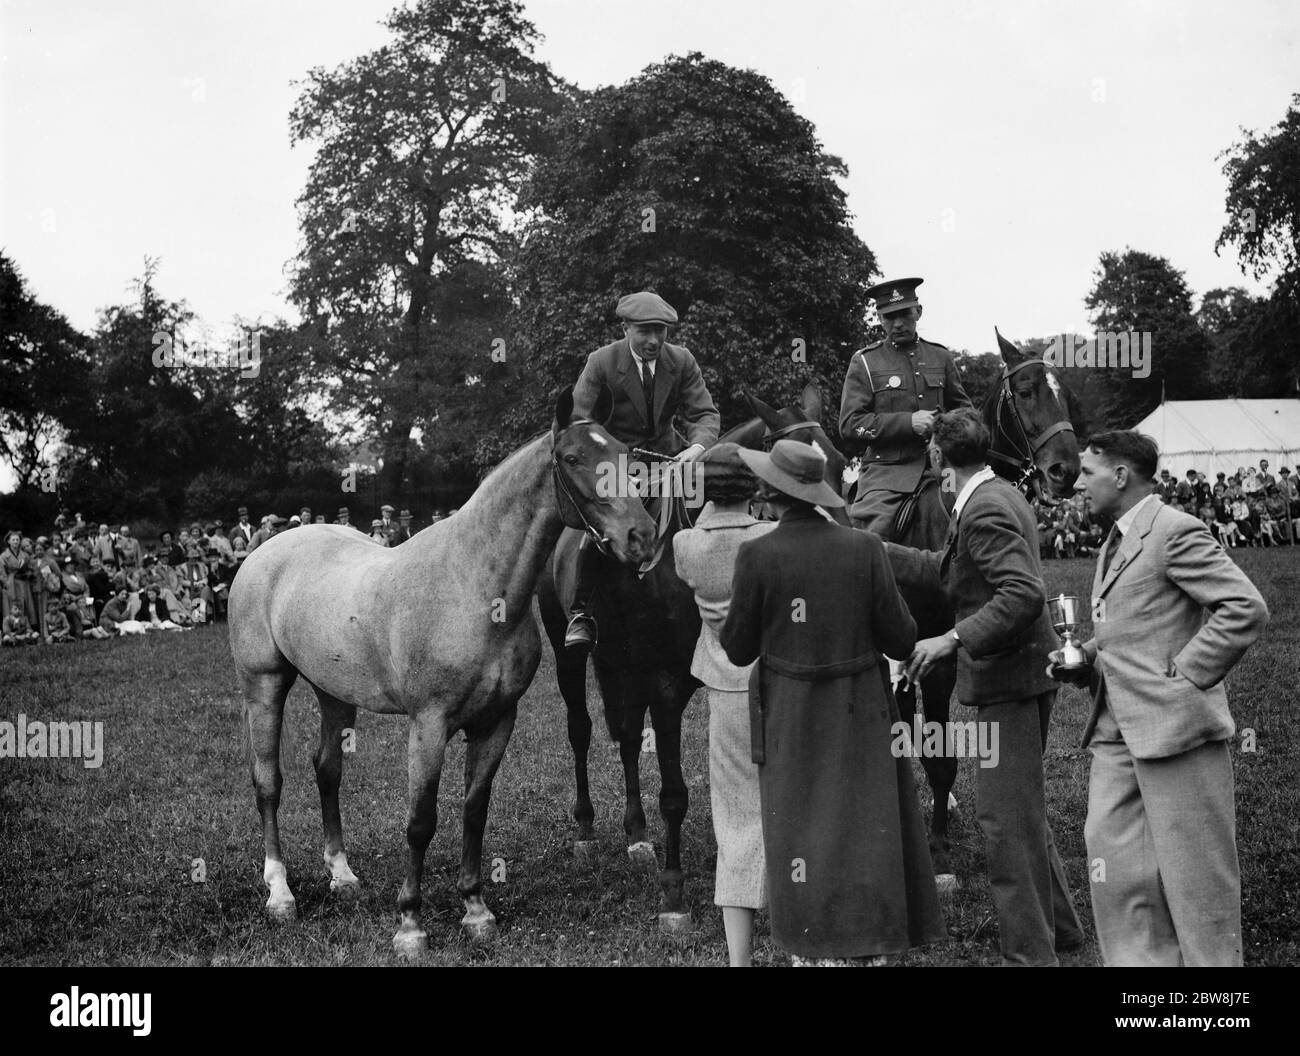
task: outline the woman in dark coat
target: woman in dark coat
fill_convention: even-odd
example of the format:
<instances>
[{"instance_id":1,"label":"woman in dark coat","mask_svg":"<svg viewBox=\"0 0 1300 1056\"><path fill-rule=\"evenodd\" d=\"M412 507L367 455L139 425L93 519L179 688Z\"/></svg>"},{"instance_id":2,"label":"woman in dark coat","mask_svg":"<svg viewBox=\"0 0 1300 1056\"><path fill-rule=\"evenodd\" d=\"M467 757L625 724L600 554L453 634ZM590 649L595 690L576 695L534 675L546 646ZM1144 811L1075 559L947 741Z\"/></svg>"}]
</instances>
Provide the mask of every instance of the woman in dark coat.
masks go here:
<instances>
[{"instance_id":1,"label":"woman in dark coat","mask_svg":"<svg viewBox=\"0 0 1300 1056\"><path fill-rule=\"evenodd\" d=\"M915 624L898 591L879 537L828 522L813 505L840 506L844 503L822 479L824 455L807 445L781 439L770 454L742 450L741 457L769 488L766 500L782 514L777 529L740 547L732 587L732 602L719 639L731 662L741 666L760 659L751 681L753 749L759 767L772 937L800 963L853 958L880 964L911 947L947 938L909 759L893 756L893 724L900 721L882 652L903 659L915 646Z\"/></svg>"}]
</instances>

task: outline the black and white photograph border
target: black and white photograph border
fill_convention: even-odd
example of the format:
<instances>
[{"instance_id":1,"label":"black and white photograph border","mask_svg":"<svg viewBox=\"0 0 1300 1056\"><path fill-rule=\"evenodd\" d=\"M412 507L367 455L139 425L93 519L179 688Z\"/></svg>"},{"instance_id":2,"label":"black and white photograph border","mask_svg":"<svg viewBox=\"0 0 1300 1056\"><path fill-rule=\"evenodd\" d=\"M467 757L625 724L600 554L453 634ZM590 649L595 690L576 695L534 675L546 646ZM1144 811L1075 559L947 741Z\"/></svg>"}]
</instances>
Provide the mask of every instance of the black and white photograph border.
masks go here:
<instances>
[{"instance_id":1,"label":"black and white photograph border","mask_svg":"<svg viewBox=\"0 0 1300 1056\"><path fill-rule=\"evenodd\" d=\"M1300 9L1287 2L895 3L522 0L4 1L0 6L0 631L0 966L127 969L192 966L1294 966L1300 963L1300 867L1292 690L1300 643ZM82 988L49 1013L55 1028L148 1019ZM1134 1001L1133 1015L1218 1016Z\"/></svg>"}]
</instances>

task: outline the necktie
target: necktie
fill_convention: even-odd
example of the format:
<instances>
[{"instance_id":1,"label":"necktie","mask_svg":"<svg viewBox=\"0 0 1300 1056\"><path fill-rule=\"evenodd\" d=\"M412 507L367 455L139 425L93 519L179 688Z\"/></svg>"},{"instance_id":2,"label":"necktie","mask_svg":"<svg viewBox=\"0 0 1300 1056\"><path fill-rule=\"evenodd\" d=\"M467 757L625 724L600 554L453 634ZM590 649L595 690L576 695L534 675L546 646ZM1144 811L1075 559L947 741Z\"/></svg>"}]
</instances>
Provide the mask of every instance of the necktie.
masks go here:
<instances>
[{"instance_id":1,"label":"necktie","mask_svg":"<svg viewBox=\"0 0 1300 1056\"><path fill-rule=\"evenodd\" d=\"M643 360L641 364L641 377L646 407L646 417L649 428L653 433L654 427L653 388L654 380L648 362Z\"/></svg>"},{"instance_id":2,"label":"necktie","mask_svg":"<svg viewBox=\"0 0 1300 1056\"><path fill-rule=\"evenodd\" d=\"M1104 555L1102 569L1103 580L1108 572L1112 560L1117 550L1123 535L1116 526L1111 532L1107 547Z\"/></svg>"}]
</instances>

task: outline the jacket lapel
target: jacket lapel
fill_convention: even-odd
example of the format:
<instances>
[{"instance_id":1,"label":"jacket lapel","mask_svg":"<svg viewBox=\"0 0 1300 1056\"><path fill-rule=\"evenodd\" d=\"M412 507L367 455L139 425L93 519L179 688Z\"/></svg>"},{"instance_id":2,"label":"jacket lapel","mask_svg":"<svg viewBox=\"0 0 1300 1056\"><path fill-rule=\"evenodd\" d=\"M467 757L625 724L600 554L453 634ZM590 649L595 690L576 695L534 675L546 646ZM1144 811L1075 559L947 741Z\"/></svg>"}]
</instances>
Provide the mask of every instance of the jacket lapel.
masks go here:
<instances>
[{"instance_id":1,"label":"jacket lapel","mask_svg":"<svg viewBox=\"0 0 1300 1056\"><path fill-rule=\"evenodd\" d=\"M649 429L650 423L646 421L644 394L639 371L631 352L629 342L625 338L615 343L615 353L619 386L623 391L627 399L632 405L640 421Z\"/></svg>"},{"instance_id":2,"label":"jacket lapel","mask_svg":"<svg viewBox=\"0 0 1300 1056\"><path fill-rule=\"evenodd\" d=\"M1146 506L1140 511L1129 531L1124 537L1116 551L1109 568L1098 589L1094 590L1094 596L1103 596L1125 568L1135 560L1143 548L1143 540L1151 530L1155 518L1162 506L1159 502L1148 502ZM1100 573L1100 560L1097 571Z\"/></svg>"},{"instance_id":3,"label":"jacket lapel","mask_svg":"<svg viewBox=\"0 0 1300 1056\"><path fill-rule=\"evenodd\" d=\"M654 390L653 401L656 424L662 413L670 391L673 387L677 371L675 360L671 357L670 347L666 342L658 355L654 379ZM654 423L648 423L653 427Z\"/></svg>"}]
</instances>

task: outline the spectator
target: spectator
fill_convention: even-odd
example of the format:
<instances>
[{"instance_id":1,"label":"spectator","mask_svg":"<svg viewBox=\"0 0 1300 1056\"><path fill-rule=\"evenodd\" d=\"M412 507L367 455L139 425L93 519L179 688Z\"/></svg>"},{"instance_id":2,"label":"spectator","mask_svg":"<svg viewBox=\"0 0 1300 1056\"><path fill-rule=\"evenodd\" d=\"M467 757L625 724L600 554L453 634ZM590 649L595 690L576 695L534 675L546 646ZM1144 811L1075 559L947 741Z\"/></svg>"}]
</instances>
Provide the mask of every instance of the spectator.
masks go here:
<instances>
[{"instance_id":1,"label":"spectator","mask_svg":"<svg viewBox=\"0 0 1300 1056\"><path fill-rule=\"evenodd\" d=\"M180 631L182 628L170 618L171 614L166 604L161 598L157 587L151 585L146 589L139 616L139 620L152 630L159 630Z\"/></svg>"},{"instance_id":2,"label":"spectator","mask_svg":"<svg viewBox=\"0 0 1300 1056\"><path fill-rule=\"evenodd\" d=\"M1262 485L1254 467L1248 467L1242 482L1242 490L1248 499L1252 496L1258 494L1263 490Z\"/></svg>"},{"instance_id":3,"label":"spectator","mask_svg":"<svg viewBox=\"0 0 1300 1056\"><path fill-rule=\"evenodd\" d=\"M92 554L98 557L102 564L110 560L116 561L117 556L113 538L106 523L101 523L98 527L98 533L91 545Z\"/></svg>"},{"instance_id":4,"label":"spectator","mask_svg":"<svg viewBox=\"0 0 1300 1056\"><path fill-rule=\"evenodd\" d=\"M344 506L339 508L336 523L341 526L348 527L353 527L350 523L350 513L348 507Z\"/></svg>"},{"instance_id":5,"label":"spectator","mask_svg":"<svg viewBox=\"0 0 1300 1056\"><path fill-rule=\"evenodd\" d=\"M708 501L694 527L680 531L674 539L674 556L679 577L692 589L703 620L690 671L709 689L709 781L718 859L715 875L715 903L721 908L731 967L750 966L754 912L766 904L764 855L758 769L750 757L749 677L752 667L737 667L728 660L718 638L729 607L733 568L740 545L777 527L773 522L758 523L748 512L758 482L739 457L736 444L719 443L703 455Z\"/></svg>"},{"instance_id":6,"label":"spectator","mask_svg":"<svg viewBox=\"0 0 1300 1056\"><path fill-rule=\"evenodd\" d=\"M1169 504L1174 501L1177 489L1177 482L1171 477L1168 468L1160 470L1160 477L1157 483L1156 490L1162 502Z\"/></svg>"},{"instance_id":7,"label":"spectator","mask_svg":"<svg viewBox=\"0 0 1300 1056\"><path fill-rule=\"evenodd\" d=\"M85 578L92 602L96 623L104 606L113 593L111 575L105 568L98 555L91 557L90 566Z\"/></svg>"},{"instance_id":8,"label":"spectator","mask_svg":"<svg viewBox=\"0 0 1300 1056\"><path fill-rule=\"evenodd\" d=\"M25 616L21 608L15 606L0 624L0 644L7 646L17 646L35 643L39 641L39 636Z\"/></svg>"},{"instance_id":9,"label":"spectator","mask_svg":"<svg viewBox=\"0 0 1300 1056\"><path fill-rule=\"evenodd\" d=\"M145 634L145 626L127 615L128 595L126 589L119 589L105 605L100 617L99 624L105 630L120 636L131 634Z\"/></svg>"},{"instance_id":10,"label":"spectator","mask_svg":"<svg viewBox=\"0 0 1300 1056\"><path fill-rule=\"evenodd\" d=\"M373 519L371 525L370 538L383 546L388 546L388 538L383 528L383 522L379 519Z\"/></svg>"},{"instance_id":11,"label":"spectator","mask_svg":"<svg viewBox=\"0 0 1300 1056\"><path fill-rule=\"evenodd\" d=\"M119 563L123 569L139 569L142 555L139 542L132 536L128 525L122 525L116 544Z\"/></svg>"},{"instance_id":12,"label":"spectator","mask_svg":"<svg viewBox=\"0 0 1300 1056\"><path fill-rule=\"evenodd\" d=\"M4 578L5 614L16 611L21 614L29 627L38 624L38 616L35 608L34 585L35 570L33 561L29 553L22 548L22 535L16 531L11 531L6 538L6 547L0 554L0 572Z\"/></svg>"},{"instance_id":13,"label":"spectator","mask_svg":"<svg viewBox=\"0 0 1300 1056\"><path fill-rule=\"evenodd\" d=\"M393 519L395 510L393 506L385 504L381 507L381 515L380 524L386 546L396 546L398 541L393 538L398 529L398 525Z\"/></svg>"},{"instance_id":14,"label":"spectator","mask_svg":"<svg viewBox=\"0 0 1300 1056\"><path fill-rule=\"evenodd\" d=\"M185 549L175 541L171 532L165 530L160 533L159 540L162 550L161 560L171 567L175 567L184 562L185 558Z\"/></svg>"},{"instance_id":15,"label":"spectator","mask_svg":"<svg viewBox=\"0 0 1300 1056\"><path fill-rule=\"evenodd\" d=\"M193 546L187 555L187 560L181 571L181 578L190 601L189 614L195 623L206 623L213 617L213 595L208 583L209 571L207 564L203 561L197 548Z\"/></svg>"},{"instance_id":16,"label":"spectator","mask_svg":"<svg viewBox=\"0 0 1300 1056\"><path fill-rule=\"evenodd\" d=\"M309 525L313 523L313 518L311 508L307 506L303 506L299 512L299 521L301 525Z\"/></svg>"},{"instance_id":17,"label":"spectator","mask_svg":"<svg viewBox=\"0 0 1300 1056\"><path fill-rule=\"evenodd\" d=\"M61 577L61 596L64 602L65 614L70 609L76 613L76 619L69 613L69 620L73 625L74 633L81 637L84 626L94 625L96 621L95 611L87 580L77 569L73 558L69 556L64 558L64 567Z\"/></svg>"},{"instance_id":18,"label":"spectator","mask_svg":"<svg viewBox=\"0 0 1300 1056\"><path fill-rule=\"evenodd\" d=\"M412 535L412 514L410 510L403 508L399 514L399 524L392 545L398 545L410 539Z\"/></svg>"},{"instance_id":19,"label":"spectator","mask_svg":"<svg viewBox=\"0 0 1300 1056\"><path fill-rule=\"evenodd\" d=\"M46 644L55 644L73 641L73 633L67 617L62 610L60 597L56 595L48 597L45 616L45 629L44 640Z\"/></svg>"},{"instance_id":20,"label":"spectator","mask_svg":"<svg viewBox=\"0 0 1300 1056\"><path fill-rule=\"evenodd\" d=\"M249 548L254 534L254 530L249 522L247 507L242 506L237 509L238 520L228 535L233 549L237 537L242 537L245 545L245 549Z\"/></svg>"},{"instance_id":21,"label":"spectator","mask_svg":"<svg viewBox=\"0 0 1300 1056\"><path fill-rule=\"evenodd\" d=\"M1235 535L1240 539L1243 546L1255 546L1256 533L1252 523L1251 511L1246 498L1243 485L1242 489L1236 489L1236 494L1230 501L1230 507L1236 530Z\"/></svg>"},{"instance_id":22,"label":"spectator","mask_svg":"<svg viewBox=\"0 0 1300 1056\"><path fill-rule=\"evenodd\" d=\"M216 553L216 560L228 563L233 563L233 550L229 540L220 530L220 523L208 525L206 529L207 546Z\"/></svg>"},{"instance_id":23,"label":"spectator","mask_svg":"<svg viewBox=\"0 0 1300 1056\"><path fill-rule=\"evenodd\" d=\"M1276 478L1269 471L1269 463L1267 459L1261 459L1259 463L1259 470L1258 477L1260 481L1262 491L1267 492L1268 487L1276 485Z\"/></svg>"}]
</instances>

